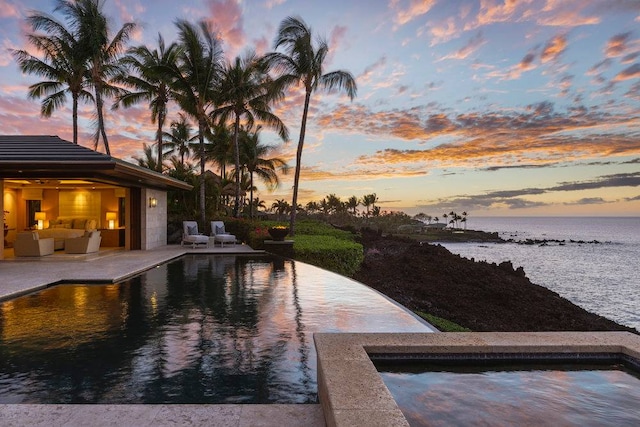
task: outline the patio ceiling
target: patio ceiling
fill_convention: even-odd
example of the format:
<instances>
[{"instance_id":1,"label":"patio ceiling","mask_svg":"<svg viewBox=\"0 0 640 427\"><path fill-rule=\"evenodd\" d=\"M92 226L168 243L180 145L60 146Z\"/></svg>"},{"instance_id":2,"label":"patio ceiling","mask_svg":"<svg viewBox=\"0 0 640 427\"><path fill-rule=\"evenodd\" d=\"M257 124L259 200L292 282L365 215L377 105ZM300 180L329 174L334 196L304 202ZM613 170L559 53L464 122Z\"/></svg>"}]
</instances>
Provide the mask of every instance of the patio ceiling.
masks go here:
<instances>
[{"instance_id":1,"label":"patio ceiling","mask_svg":"<svg viewBox=\"0 0 640 427\"><path fill-rule=\"evenodd\" d=\"M173 189L191 190L192 186L184 182L110 156L53 136L36 135L32 136L12 136L0 135L0 179L28 181L30 183L46 183L51 186L64 185L63 180L82 180L119 186L153 188L164 190Z\"/></svg>"}]
</instances>

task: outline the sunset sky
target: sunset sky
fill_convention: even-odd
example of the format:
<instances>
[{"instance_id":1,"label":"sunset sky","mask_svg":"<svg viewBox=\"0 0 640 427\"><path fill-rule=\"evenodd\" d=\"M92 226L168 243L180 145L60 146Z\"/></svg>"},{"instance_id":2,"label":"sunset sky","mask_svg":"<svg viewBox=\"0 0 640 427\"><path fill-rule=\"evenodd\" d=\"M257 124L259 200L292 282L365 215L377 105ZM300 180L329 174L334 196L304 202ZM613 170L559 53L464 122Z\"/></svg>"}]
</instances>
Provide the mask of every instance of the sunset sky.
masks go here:
<instances>
[{"instance_id":1,"label":"sunset sky","mask_svg":"<svg viewBox=\"0 0 640 427\"><path fill-rule=\"evenodd\" d=\"M483 0L479 1L425 0L314 1L294 0L224 0L180 1L105 0L105 10L119 29L123 22L133 21L140 24L131 44L155 47L158 31L169 41L176 41L175 18L212 21L222 40L226 57L231 59L251 48L261 54L271 51L278 24L287 16L299 15L331 46L326 71L349 70L356 78L359 93L352 103L345 95L317 93L313 96L302 164L300 202L318 201L331 192L344 199L376 192L383 210L403 210L411 215L420 212L436 216L453 210L475 216L498 215L640 215L640 0ZM39 116L40 101L26 99L27 87L40 79L21 74L9 50L26 48L26 15L32 10L53 13L54 1L0 0L0 134L46 134L72 140L70 103L47 120ZM140 155L143 143L153 143L154 129L146 104L126 110L108 111L107 124L112 155L128 160ZM277 153L294 166L304 93L294 88L275 110L289 127L291 140L283 145L272 132L262 131L262 143L281 145ZM93 106L81 105L81 144L93 148ZM277 198L291 200L292 172L273 193L261 188L258 196L269 204ZM174 109L169 121L177 118Z\"/></svg>"}]
</instances>

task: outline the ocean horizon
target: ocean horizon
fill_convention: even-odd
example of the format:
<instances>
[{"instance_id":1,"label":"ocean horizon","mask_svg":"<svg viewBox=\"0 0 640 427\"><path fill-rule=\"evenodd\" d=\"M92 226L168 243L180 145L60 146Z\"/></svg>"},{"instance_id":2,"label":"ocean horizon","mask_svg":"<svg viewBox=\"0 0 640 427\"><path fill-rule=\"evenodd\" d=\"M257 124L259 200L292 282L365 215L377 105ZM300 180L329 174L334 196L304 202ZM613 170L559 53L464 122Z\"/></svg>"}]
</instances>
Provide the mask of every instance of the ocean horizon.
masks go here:
<instances>
[{"instance_id":1,"label":"ocean horizon","mask_svg":"<svg viewBox=\"0 0 640 427\"><path fill-rule=\"evenodd\" d=\"M554 291L586 310L601 315L624 325L640 329L640 217L626 216L575 216L477 217L469 216L466 225L468 229L498 233L502 239L515 241L506 243L439 243L453 253L480 261L496 263L511 261L514 267L522 267L531 282ZM528 239L547 242L542 244L521 244Z\"/></svg>"}]
</instances>

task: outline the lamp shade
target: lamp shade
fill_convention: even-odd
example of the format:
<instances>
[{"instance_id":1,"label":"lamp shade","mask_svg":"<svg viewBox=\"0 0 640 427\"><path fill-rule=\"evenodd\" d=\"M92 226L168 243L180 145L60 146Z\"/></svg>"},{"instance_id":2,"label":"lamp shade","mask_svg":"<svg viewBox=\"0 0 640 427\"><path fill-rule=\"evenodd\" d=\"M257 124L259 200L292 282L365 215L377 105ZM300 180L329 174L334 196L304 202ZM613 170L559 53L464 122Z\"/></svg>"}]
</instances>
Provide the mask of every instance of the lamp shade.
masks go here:
<instances>
[{"instance_id":1,"label":"lamp shade","mask_svg":"<svg viewBox=\"0 0 640 427\"><path fill-rule=\"evenodd\" d=\"M108 224L108 228L110 229L114 229L115 227L115 222L117 217L117 213L115 212L107 212L106 215L106 219Z\"/></svg>"},{"instance_id":2,"label":"lamp shade","mask_svg":"<svg viewBox=\"0 0 640 427\"><path fill-rule=\"evenodd\" d=\"M46 213L44 212L35 212L35 219L37 222L37 229L40 230L44 229L44 221L46 218Z\"/></svg>"}]
</instances>

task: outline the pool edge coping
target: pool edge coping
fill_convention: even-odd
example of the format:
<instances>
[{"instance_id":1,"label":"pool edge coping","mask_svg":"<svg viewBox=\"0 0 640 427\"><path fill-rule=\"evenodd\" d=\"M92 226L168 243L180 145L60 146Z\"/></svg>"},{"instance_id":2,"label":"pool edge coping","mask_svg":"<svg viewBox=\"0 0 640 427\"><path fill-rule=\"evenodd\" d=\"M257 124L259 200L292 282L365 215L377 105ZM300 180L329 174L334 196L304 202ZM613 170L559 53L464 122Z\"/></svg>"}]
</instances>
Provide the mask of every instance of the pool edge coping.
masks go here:
<instances>
[{"instance_id":1,"label":"pool edge coping","mask_svg":"<svg viewBox=\"0 0 640 427\"><path fill-rule=\"evenodd\" d=\"M372 425L401 426L409 425L371 360L369 353L401 355L407 353L411 354L454 353L480 354L485 353L620 353L640 361L640 336L627 332L459 332L449 333L314 333L317 355L318 397L323 410L327 426L368 426Z\"/></svg>"}]
</instances>

